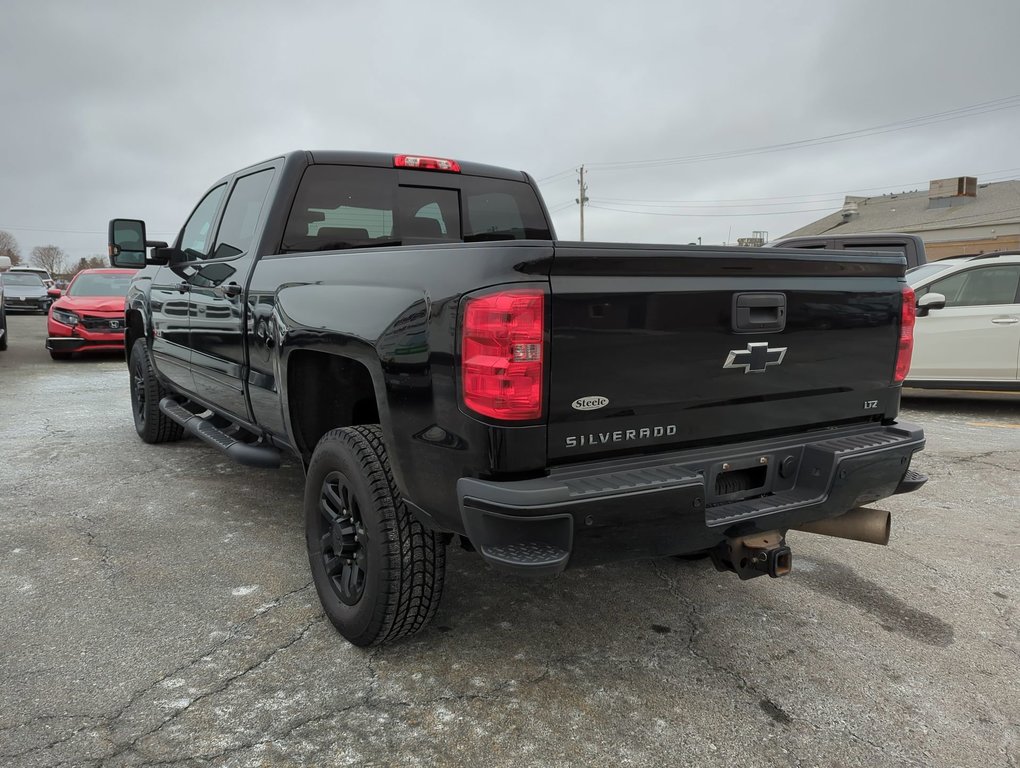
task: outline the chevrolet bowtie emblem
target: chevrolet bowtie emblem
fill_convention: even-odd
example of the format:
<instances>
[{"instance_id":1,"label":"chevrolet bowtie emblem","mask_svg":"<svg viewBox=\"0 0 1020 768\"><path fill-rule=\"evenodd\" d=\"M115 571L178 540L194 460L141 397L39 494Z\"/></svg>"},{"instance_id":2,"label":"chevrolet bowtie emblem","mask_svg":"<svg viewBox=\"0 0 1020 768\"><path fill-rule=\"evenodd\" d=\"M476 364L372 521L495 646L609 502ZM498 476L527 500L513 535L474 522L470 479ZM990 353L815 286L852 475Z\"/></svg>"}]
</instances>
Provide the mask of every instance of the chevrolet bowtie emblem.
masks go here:
<instances>
[{"instance_id":1,"label":"chevrolet bowtie emblem","mask_svg":"<svg viewBox=\"0 0 1020 768\"><path fill-rule=\"evenodd\" d=\"M772 348L766 343L749 343L745 350L731 350L723 366L725 368L743 368L745 373L764 373L767 367L781 364L788 348Z\"/></svg>"}]
</instances>

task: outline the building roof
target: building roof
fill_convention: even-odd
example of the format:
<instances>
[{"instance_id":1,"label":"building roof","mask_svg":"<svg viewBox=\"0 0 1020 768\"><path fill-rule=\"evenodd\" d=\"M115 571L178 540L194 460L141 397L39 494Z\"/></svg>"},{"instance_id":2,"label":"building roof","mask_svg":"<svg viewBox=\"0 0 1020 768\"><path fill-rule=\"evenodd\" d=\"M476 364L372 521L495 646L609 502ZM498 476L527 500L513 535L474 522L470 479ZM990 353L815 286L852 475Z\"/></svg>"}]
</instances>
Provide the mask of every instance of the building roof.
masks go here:
<instances>
[{"instance_id":1,"label":"building roof","mask_svg":"<svg viewBox=\"0 0 1020 768\"><path fill-rule=\"evenodd\" d=\"M1020 179L978 185L976 197L953 197L951 205L929 207L929 189L870 197L847 197L844 208L787 234L782 237L881 232L919 233L927 231L991 225L1020 223ZM853 208L856 203L856 214L846 215L847 210Z\"/></svg>"}]
</instances>

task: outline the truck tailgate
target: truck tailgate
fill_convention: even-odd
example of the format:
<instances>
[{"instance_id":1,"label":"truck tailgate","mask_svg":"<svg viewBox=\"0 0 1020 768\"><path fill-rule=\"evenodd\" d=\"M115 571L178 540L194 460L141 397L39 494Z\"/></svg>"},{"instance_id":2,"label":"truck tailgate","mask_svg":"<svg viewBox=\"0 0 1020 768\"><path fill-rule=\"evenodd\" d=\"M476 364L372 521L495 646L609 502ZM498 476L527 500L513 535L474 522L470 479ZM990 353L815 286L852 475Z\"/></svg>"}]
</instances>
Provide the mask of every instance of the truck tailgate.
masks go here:
<instances>
[{"instance_id":1,"label":"truck tailgate","mask_svg":"<svg viewBox=\"0 0 1020 768\"><path fill-rule=\"evenodd\" d=\"M898 346L904 265L900 256L842 252L839 259L806 251L750 250L557 243L551 273L551 328L548 453L551 460L561 461L711 442L715 444L766 435L895 416L900 388L892 382Z\"/></svg>"}]
</instances>

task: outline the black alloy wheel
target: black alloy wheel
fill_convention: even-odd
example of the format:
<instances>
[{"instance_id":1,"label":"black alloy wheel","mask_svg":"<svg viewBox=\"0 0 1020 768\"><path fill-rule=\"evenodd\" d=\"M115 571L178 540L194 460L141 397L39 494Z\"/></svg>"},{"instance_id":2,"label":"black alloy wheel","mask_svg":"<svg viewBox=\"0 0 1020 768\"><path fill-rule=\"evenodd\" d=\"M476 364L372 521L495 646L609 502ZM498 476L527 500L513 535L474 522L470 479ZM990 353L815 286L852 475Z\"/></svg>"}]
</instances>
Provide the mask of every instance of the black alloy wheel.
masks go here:
<instances>
[{"instance_id":1,"label":"black alloy wheel","mask_svg":"<svg viewBox=\"0 0 1020 768\"><path fill-rule=\"evenodd\" d=\"M368 560L368 534L362 522L361 505L350 481L342 472L334 471L327 475L321 486L319 508L321 513L319 536L321 544L320 555L324 571L337 597L346 605L356 605L363 595L367 576Z\"/></svg>"},{"instance_id":2,"label":"black alloy wheel","mask_svg":"<svg viewBox=\"0 0 1020 768\"><path fill-rule=\"evenodd\" d=\"M379 425L361 425L331 430L321 437L308 465L304 501L306 540L313 582L326 615L339 632L356 646L378 645L415 634L431 622L441 598L445 573L445 537L425 527L408 510L396 485Z\"/></svg>"},{"instance_id":3,"label":"black alloy wheel","mask_svg":"<svg viewBox=\"0 0 1020 768\"><path fill-rule=\"evenodd\" d=\"M163 413L159 408L159 401L169 393L159 382L152 367L144 340L138 340L133 344L129 358L130 395L133 417L137 433L145 442L154 444L179 440L183 435L183 428Z\"/></svg>"}]
</instances>

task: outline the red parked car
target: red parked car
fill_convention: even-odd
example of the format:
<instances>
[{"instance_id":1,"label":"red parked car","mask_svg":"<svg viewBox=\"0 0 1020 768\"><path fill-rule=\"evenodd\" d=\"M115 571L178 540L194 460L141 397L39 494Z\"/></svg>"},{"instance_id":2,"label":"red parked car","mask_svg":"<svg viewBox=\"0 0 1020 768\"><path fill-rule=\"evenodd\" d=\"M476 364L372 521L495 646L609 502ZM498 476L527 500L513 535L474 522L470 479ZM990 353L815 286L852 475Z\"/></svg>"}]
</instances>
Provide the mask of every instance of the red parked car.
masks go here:
<instances>
[{"instance_id":1,"label":"red parked car","mask_svg":"<svg viewBox=\"0 0 1020 768\"><path fill-rule=\"evenodd\" d=\"M48 316L48 337L46 345L53 359L68 359L73 352L91 350L115 351L124 349L125 297L135 271L128 269L89 269L78 272L64 291L50 289L50 295L60 297L51 306Z\"/></svg>"}]
</instances>

